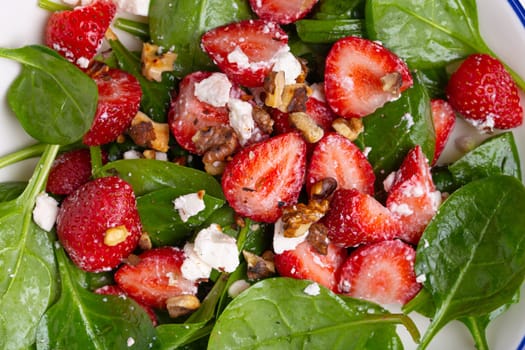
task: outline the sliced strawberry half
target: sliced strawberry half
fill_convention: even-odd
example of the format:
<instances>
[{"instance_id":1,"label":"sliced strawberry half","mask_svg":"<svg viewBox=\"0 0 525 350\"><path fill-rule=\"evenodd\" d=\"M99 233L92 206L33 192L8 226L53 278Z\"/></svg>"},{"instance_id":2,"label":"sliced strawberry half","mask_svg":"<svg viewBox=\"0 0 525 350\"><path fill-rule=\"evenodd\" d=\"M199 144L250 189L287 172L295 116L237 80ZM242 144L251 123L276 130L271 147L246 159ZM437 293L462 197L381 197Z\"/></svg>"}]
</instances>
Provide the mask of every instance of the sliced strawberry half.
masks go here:
<instances>
[{"instance_id":1,"label":"sliced strawberry half","mask_svg":"<svg viewBox=\"0 0 525 350\"><path fill-rule=\"evenodd\" d=\"M283 0L250 0L250 4L253 11L262 19L282 24L288 24L306 16L311 10L318 0L293 0L289 1Z\"/></svg>"},{"instance_id":2,"label":"sliced strawberry half","mask_svg":"<svg viewBox=\"0 0 525 350\"><path fill-rule=\"evenodd\" d=\"M339 189L355 189L368 194L373 194L375 177L372 167L368 160L361 150L352 142L343 136L336 133L329 133L324 136L316 145L311 156L310 162L307 169L306 184L308 192L313 184L325 178L331 177L337 181Z\"/></svg>"},{"instance_id":3,"label":"sliced strawberry half","mask_svg":"<svg viewBox=\"0 0 525 350\"><path fill-rule=\"evenodd\" d=\"M123 298L127 298L129 296L117 285L106 285L95 290L95 293L102 295L113 295L118 296ZM148 315L152 322L155 327L158 323L157 316L152 308L139 302L135 300L144 310Z\"/></svg>"},{"instance_id":4,"label":"sliced strawberry half","mask_svg":"<svg viewBox=\"0 0 525 350\"><path fill-rule=\"evenodd\" d=\"M325 70L325 93L327 101L335 113L343 117L363 117L373 112L387 102L398 98L400 93L413 85L413 80L405 62L389 50L378 43L367 39L356 37L346 37L336 42L332 47L326 59Z\"/></svg>"},{"instance_id":5,"label":"sliced strawberry half","mask_svg":"<svg viewBox=\"0 0 525 350\"><path fill-rule=\"evenodd\" d=\"M61 11L52 13L50 16L45 29L45 43L68 60L81 68L87 68L89 64L99 49L105 34L115 16L117 8L114 2L109 0L97 0L86 6L77 7L72 10Z\"/></svg>"},{"instance_id":6,"label":"sliced strawberry half","mask_svg":"<svg viewBox=\"0 0 525 350\"><path fill-rule=\"evenodd\" d=\"M232 208L239 214L260 222L274 222L282 215L282 207L296 203L303 183L306 159L306 143L298 133L289 133L279 135L245 148L238 152L227 165L222 178L222 187L226 198Z\"/></svg>"},{"instance_id":7,"label":"sliced strawberry half","mask_svg":"<svg viewBox=\"0 0 525 350\"><path fill-rule=\"evenodd\" d=\"M83 136L83 143L90 146L95 146L105 144L115 140L118 136L122 134L129 125L139 109L142 93L141 87L137 79L132 75L119 69L113 69L111 68L106 71L98 72L93 78L97 85L98 89L98 101L97 110L93 122L89 131Z\"/></svg>"},{"instance_id":8,"label":"sliced strawberry half","mask_svg":"<svg viewBox=\"0 0 525 350\"><path fill-rule=\"evenodd\" d=\"M387 304L404 304L413 298L421 288L421 284L417 282L414 269L415 251L410 245L398 240L389 240L359 247L351 253L341 267L338 280L339 292L356 298L360 298L386 305Z\"/></svg>"},{"instance_id":9,"label":"sliced strawberry half","mask_svg":"<svg viewBox=\"0 0 525 350\"><path fill-rule=\"evenodd\" d=\"M436 163L444 148L452 132L455 125L456 116L453 108L447 101L440 99L435 99L431 101L431 107L432 115L436 138L435 150L433 159L431 164L436 164Z\"/></svg>"},{"instance_id":10,"label":"sliced strawberry half","mask_svg":"<svg viewBox=\"0 0 525 350\"><path fill-rule=\"evenodd\" d=\"M210 56L214 62L233 82L246 87L259 87L263 85L265 78L272 68L277 53L288 48L288 37L278 24L261 20L245 20L215 28L205 33L201 39L202 49Z\"/></svg>"},{"instance_id":11,"label":"sliced strawberry half","mask_svg":"<svg viewBox=\"0 0 525 350\"><path fill-rule=\"evenodd\" d=\"M169 298L182 295L196 295L197 289L197 283L186 279L182 276L181 269L182 264L185 258L184 251L175 247L161 247L146 251L138 256L139 260L137 264L124 264L115 272L115 280L119 287L126 293L141 303L154 308L162 309L166 309L166 302Z\"/></svg>"},{"instance_id":12,"label":"sliced strawberry half","mask_svg":"<svg viewBox=\"0 0 525 350\"><path fill-rule=\"evenodd\" d=\"M491 132L494 128L501 129L509 129L521 125L523 121L523 112L516 84L499 60L486 54L475 54L468 57L450 77L446 90L448 100L454 109L460 113L465 119L482 131Z\"/></svg>"},{"instance_id":13,"label":"sliced strawberry half","mask_svg":"<svg viewBox=\"0 0 525 350\"><path fill-rule=\"evenodd\" d=\"M373 197L367 194L354 189L338 189L334 194L331 201L329 210L321 221L328 229L328 236L332 242L345 247L353 247L362 244L374 243L380 241L392 239L401 233L401 225L399 221L392 213Z\"/></svg>"},{"instance_id":14,"label":"sliced strawberry half","mask_svg":"<svg viewBox=\"0 0 525 350\"><path fill-rule=\"evenodd\" d=\"M397 172L390 175L385 181L385 189L387 193L386 207L397 217L402 224L402 232L398 237L412 244L417 244L424 230L435 214L441 202L441 196L440 192L436 190L432 178L427 158L424 155L420 146L417 146L409 152Z\"/></svg>"},{"instance_id":15,"label":"sliced strawberry half","mask_svg":"<svg viewBox=\"0 0 525 350\"><path fill-rule=\"evenodd\" d=\"M142 227L136 204L136 198L130 185L119 177L112 176L96 179L88 182L64 199L59 209L57 219L57 233L59 240L73 262L82 269L92 272L108 271L116 267L137 247L139 239L142 233Z\"/></svg>"},{"instance_id":16,"label":"sliced strawberry half","mask_svg":"<svg viewBox=\"0 0 525 350\"><path fill-rule=\"evenodd\" d=\"M318 283L334 291L337 291L337 286L336 275L347 254L345 249L332 244L328 244L327 255L320 254L308 241L304 241L292 250L287 250L281 253L275 255L274 260L275 268L281 276L299 279L307 279Z\"/></svg>"},{"instance_id":17,"label":"sliced strawberry half","mask_svg":"<svg viewBox=\"0 0 525 350\"><path fill-rule=\"evenodd\" d=\"M89 181L91 177L91 162L90 151L87 149L78 149L66 152L65 152L58 155L54 161L50 170L46 186L46 191L58 195L66 195L70 194L82 185Z\"/></svg>"}]
</instances>

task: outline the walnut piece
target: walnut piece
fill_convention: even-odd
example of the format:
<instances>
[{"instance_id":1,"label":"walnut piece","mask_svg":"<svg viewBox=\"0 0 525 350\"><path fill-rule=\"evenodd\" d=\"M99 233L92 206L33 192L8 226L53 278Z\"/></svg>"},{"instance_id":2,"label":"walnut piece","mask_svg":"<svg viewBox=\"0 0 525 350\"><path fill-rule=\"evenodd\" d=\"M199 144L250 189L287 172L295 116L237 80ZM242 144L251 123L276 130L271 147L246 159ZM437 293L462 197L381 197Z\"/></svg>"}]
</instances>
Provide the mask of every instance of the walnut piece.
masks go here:
<instances>
[{"instance_id":1,"label":"walnut piece","mask_svg":"<svg viewBox=\"0 0 525 350\"><path fill-rule=\"evenodd\" d=\"M400 93L400 88L402 87L403 81L402 74L396 71L395 72L387 73L385 76L381 77L381 83L383 84L382 87L383 91L391 93L393 95L398 96Z\"/></svg>"},{"instance_id":2,"label":"walnut piece","mask_svg":"<svg viewBox=\"0 0 525 350\"><path fill-rule=\"evenodd\" d=\"M271 276L275 274L275 266L273 260L273 254L269 254L265 252L262 257L247 251L243 251L243 256L247 263L247 275L248 279L252 280L256 280L266 278Z\"/></svg>"},{"instance_id":3,"label":"walnut piece","mask_svg":"<svg viewBox=\"0 0 525 350\"><path fill-rule=\"evenodd\" d=\"M264 102L266 106L278 109L285 113L298 112L302 112L306 111L306 102L312 91L310 87L304 83L298 83L286 85L285 82L285 76L283 71L275 72L272 71L265 79L264 84L265 98Z\"/></svg>"},{"instance_id":4,"label":"walnut piece","mask_svg":"<svg viewBox=\"0 0 525 350\"><path fill-rule=\"evenodd\" d=\"M324 135L324 131L307 113L301 112L294 112L289 114L289 120L296 128L300 130L305 140L309 143L315 143L319 141Z\"/></svg>"},{"instance_id":5,"label":"walnut piece","mask_svg":"<svg viewBox=\"0 0 525 350\"><path fill-rule=\"evenodd\" d=\"M358 137L360 133L364 131L363 123L361 118L348 118L350 119L342 118L337 118L332 122L332 126L336 132L343 136L351 141L355 141Z\"/></svg>"},{"instance_id":6,"label":"walnut piece","mask_svg":"<svg viewBox=\"0 0 525 350\"><path fill-rule=\"evenodd\" d=\"M186 315L196 310L200 307L200 301L196 296L192 295L181 295L172 297L167 300L166 305L170 318L176 318L181 316Z\"/></svg>"},{"instance_id":7,"label":"walnut piece","mask_svg":"<svg viewBox=\"0 0 525 350\"><path fill-rule=\"evenodd\" d=\"M142 63L142 74L149 80L160 82L162 81L162 73L168 71L173 71L174 67L174 63L177 57L177 54L172 52L166 52L159 55L159 46L148 43L144 43L141 57Z\"/></svg>"},{"instance_id":8,"label":"walnut piece","mask_svg":"<svg viewBox=\"0 0 525 350\"><path fill-rule=\"evenodd\" d=\"M111 247L115 246L125 241L130 234L125 225L121 225L116 227L110 228L105 232L104 239L104 244Z\"/></svg>"},{"instance_id":9,"label":"walnut piece","mask_svg":"<svg viewBox=\"0 0 525 350\"><path fill-rule=\"evenodd\" d=\"M329 208L329 200L323 200L319 201L313 200L306 204L300 203L283 208L283 213L281 218L283 222L284 231L283 234L286 237L298 237L304 235L309 229L311 225L321 219L325 215Z\"/></svg>"},{"instance_id":10,"label":"walnut piece","mask_svg":"<svg viewBox=\"0 0 525 350\"><path fill-rule=\"evenodd\" d=\"M310 190L309 196L311 200L322 200L326 199L336 190L337 186L337 180L331 177L327 177L313 184Z\"/></svg>"},{"instance_id":11,"label":"walnut piece","mask_svg":"<svg viewBox=\"0 0 525 350\"><path fill-rule=\"evenodd\" d=\"M169 148L169 125L166 123L159 123L155 122L145 114L143 112L139 111L133 119L127 131L133 142L139 146L146 147L161 152L167 152Z\"/></svg>"},{"instance_id":12,"label":"walnut piece","mask_svg":"<svg viewBox=\"0 0 525 350\"><path fill-rule=\"evenodd\" d=\"M328 237L328 228L324 225L318 222L311 224L309 231L306 239L316 250L319 254L326 255L330 241Z\"/></svg>"},{"instance_id":13,"label":"walnut piece","mask_svg":"<svg viewBox=\"0 0 525 350\"><path fill-rule=\"evenodd\" d=\"M198 131L192 138L193 141L199 153L203 154L202 160L205 166L205 170L212 175L221 175L228 159L236 150L239 146L239 139L234 129L228 125L218 125L205 128Z\"/></svg>"},{"instance_id":14,"label":"walnut piece","mask_svg":"<svg viewBox=\"0 0 525 350\"><path fill-rule=\"evenodd\" d=\"M255 105L253 107L252 113L252 117L257 125L263 132L267 134L271 134L273 131L274 120L273 120L268 112L263 108L259 106Z\"/></svg>"}]
</instances>

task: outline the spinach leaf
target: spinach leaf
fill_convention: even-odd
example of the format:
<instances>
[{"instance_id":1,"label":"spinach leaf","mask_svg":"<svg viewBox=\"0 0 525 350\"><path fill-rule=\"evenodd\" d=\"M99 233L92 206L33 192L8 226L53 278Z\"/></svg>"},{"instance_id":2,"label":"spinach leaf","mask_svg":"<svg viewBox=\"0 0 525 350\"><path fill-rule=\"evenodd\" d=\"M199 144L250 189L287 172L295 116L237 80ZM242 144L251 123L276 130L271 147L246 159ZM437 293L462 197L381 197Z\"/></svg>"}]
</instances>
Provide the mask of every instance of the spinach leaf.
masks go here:
<instances>
[{"instance_id":1,"label":"spinach leaf","mask_svg":"<svg viewBox=\"0 0 525 350\"><path fill-rule=\"evenodd\" d=\"M32 220L32 211L35 204L36 196L43 190L50 167L58 151L59 146L48 146L39 162L33 175L23 193L17 198L7 202L0 203L0 264L2 272L0 276L0 349L19 349L29 347L35 340L36 327L40 319L50 304L55 298L57 291L57 274L53 246L54 239L53 235L40 229Z\"/></svg>"},{"instance_id":2,"label":"spinach leaf","mask_svg":"<svg viewBox=\"0 0 525 350\"><path fill-rule=\"evenodd\" d=\"M150 192L169 187L177 189L183 189L189 192L196 192L200 190L205 190L208 195L221 199L224 199L221 186L214 177L205 172L164 161L145 159L133 159L129 160L120 160L109 163L102 167L97 175L106 174L117 175L132 185L136 196L141 196Z\"/></svg>"},{"instance_id":3,"label":"spinach leaf","mask_svg":"<svg viewBox=\"0 0 525 350\"><path fill-rule=\"evenodd\" d=\"M0 202L10 201L14 200L22 194L27 185L27 182L19 181L10 181L8 182L0 183Z\"/></svg>"},{"instance_id":4,"label":"spinach leaf","mask_svg":"<svg viewBox=\"0 0 525 350\"><path fill-rule=\"evenodd\" d=\"M156 334L152 322L143 308L129 298L124 298L112 295L99 295L87 290L85 280L84 272L73 265L62 248L56 248L56 254L60 272L61 292L59 300L46 312L39 324L37 335L37 349L66 349L70 350L79 349L85 350L92 349L128 349L132 346L139 349L155 348L156 342Z\"/></svg>"},{"instance_id":5,"label":"spinach leaf","mask_svg":"<svg viewBox=\"0 0 525 350\"><path fill-rule=\"evenodd\" d=\"M313 282L302 280L284 278L270 278L257 283L242 293L232 301L220 316L210 336L208 349L272 349L295 348L330 349L401 349L402 345L395 331L395 324L400 323L403 316L390 314L372 303L348 298L343 299L321 286L319 295L309 295L303 290Z\"/></svg>"},{"instance_id":6,"label":"spinach leaf","mask_svg":"<svg viewBox=\"0 0 525 350\"><path fill-rule=\"evenodd\" d=\"M137 205L138 209L144 229L148 234L154 246L170 245L174 245L188 238L191 234L193 229L201 225L213 212L221 207L225 202L224 200L205 194L203 199L205 204L205 209L193 216L189 218L187 222L182 221L177 211L174 207L173 200L180 196L190 193L187 189L182 187L176 188L169 187L154 191L137 198Z\"/></svg>"},{"instance_id":7,"label":"spinach leaf","mask_svg":"<svg viewBox=\"0 0 525 350\"><path fill-rule=\"evenodd\" d=\"M336 19L326 20L305 19L294 22L299 37L303 42L310 43L333 43L338 40L347 36L355 36L364 37L364 29L363 20L359 19Z\"/></svg>"},{"instance_id":8,"label":"spinach leaf","mask_svg":"<svg viewBox=\"0 0 525 350\"><path fill-rule=\"evenodd\" d=\"M0 48L0 56L20 62L23 66L22 71L9 88L7 97L9 104L25 131L31 136L42 143L66 145L80 140L90 127L96 111L98 96L97 86L92 79L75 66L47 47L34 45L16 49Z\"/></svg>"},{"instance_id":9,"label":"spinach leaf","mask_svg":"<svg viewBox=\"0 0 525 350\"><path fill-rule=\"evenodd\" d=\"M452 194L443 204L424 232L417 250L415 268L417 275L427 276L424 285L432 297L436 310L431 323L422 339L420 348L424 349L439 330L450 320L486 314L510 301L524 280L525 274L525 216L514 214L525 211L525 188L519 180L511 176L500 175L489 177L469 183Z\"/></svg>"},{"instance_id":10,"label":"spinach leaf","mask_svg":"<svg viewBox=\"0 0 525 350\"><path fill-rule=\"evenodd\" d=\"M173 51L178 55L174 65L176 77L180 78L196 70L210 70L215 68L209 57L200 49L200 38L203 33L218 26L252 17L247 0L180 0L176 1L168 0L151 0L149 12L150 36L153 43L160 46Z\"/></svg>"},{"instance_id":11,"label":"spinach leaf","mask_svg":"<svg viewBox=\"0 0 525 350\"><path fill-rule=\"evenodd\" d=\"M365 4L365 0L323 0L319 2L318 10L314 10L313 17L317 19L321 19L362 18L364 17Z\"/></svg>"}]
</instances>

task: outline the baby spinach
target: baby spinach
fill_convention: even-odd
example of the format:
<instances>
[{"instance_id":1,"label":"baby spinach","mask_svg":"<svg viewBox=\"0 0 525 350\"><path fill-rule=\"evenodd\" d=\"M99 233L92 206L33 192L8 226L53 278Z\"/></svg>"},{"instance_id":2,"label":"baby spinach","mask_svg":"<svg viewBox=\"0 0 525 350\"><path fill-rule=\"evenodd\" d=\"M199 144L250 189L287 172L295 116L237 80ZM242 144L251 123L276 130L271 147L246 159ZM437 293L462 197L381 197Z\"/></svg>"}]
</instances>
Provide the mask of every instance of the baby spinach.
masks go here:
<instances>
[{"instance_id":1,"label":"baby spinach","mask_svg":"<svg viewBox=\"0 0 525 350\"><path fill-rule=\"evenodd\" d=\"M317 19L330 19L353 18L364 18L365 0L321 0L316 10L314 9L313 17Z\"/></svg>"},{"instance_id":2,"label":"baby spinach","mask_svg":"<svg viewBox=\"0 0 525 350\"><path fill-rule=\"evenodd\" d=\"M128 349L132 347L140 349L154 349L156 345L156 333L151 320L143 308L130 299L112 295L100 295L86 289L85 273L72 264L61 247L55 249L60 272L61 292L59 300L46 312L39 324L37 335L37 349L66 349L70 350L79 349L85 350L92 349Z\"/></svg>"},{"instance_id":3,"label":"baby spinach","mask_svg":"<svg viewBox=\"0 0 525 350\"><path fill-rule=\"evenodd\" d=\"M57 274L53 248L54 235L40 229L32 220L32 212L37 195L44 189L46 178L52 163L58 151L59 146L48 146L38 164L35 171L23 193L15 199L0 203L0 264L2 272L0 276L0 349L19 349L28 347L34 343L36 327L40 319L50 304L55 298L57 291Z\"/></svg>"},{"instance_id":4,"label":"baby spinach","mask_svg":"<svg viewBox=\"0 0 525 350\"><path fill-rule=\"evenodd\" d=\"M150 36L153 43L166 49L172 50L178 54L175 63L175 74L180 78L195 70L213 70L214 66L209 58L200 48L200 38L203 33L212 28L228 23L250 18L251 13L248 1L238 0L180 0L176 1L168 0L151 0L149 12Z\"/></svg>"},{"instance_id":5,"label":"baby spinach","mask_svg":"<svg viewBox=\"0 0 525 350\"><path fill-rule=\"evenodd\" d=\"M356 36L363 37L364 31L363 21L360 19L334 19L326 20L304 19L295 22L296 31L301 40L307 43L333 43L339 39L348 36Z\"/></svg>"},{"instance_id":6,"label":"baby spinach","mask_svg":"<svg viewBox=\"0 0 525 350\"><path fill-rule=\"evenodd\" d=\"M424 232L417 250L415 268L416 274L425 276L424 288L431 294L436 310L431 323L422 339L420 348L424 349L440 329L449 321L467 317L484 315L505 304L510 302L525 278L525 216L515 214L525 212L525 188L519 180L511 176L497 175L472 182L455 191L443 204Z\"/></svg>"},{"instance_id":7,"label":"baby spinach","mask_svg":"<svg viewBox=\"0 0 525 350\"><path fill-rule=\"evenodd\" d=\"M4 202L13 200L20 196L23 192L27 185L27 182L21 181L10 181L8 182L0 183L0 202Z\"/></svg>"},{"instance_id":8,"label":"baby spinach","mask_svg":"<svg viewBox=\"0 0 525 350\"><path fill-rule=\"evenodd\" d=\"M322 286L318 295L308 295L304 290L312 281L283 278L270 278L257 283L234 299L223 312L219 318L210 336L208 349L272 349L295 348L330 349L401 349L402 345L395 331L395 325L409 320L406 316L390 314L374 304L359 300L339 297Z\"/></svg>"},{"instance_id":9,"label":"baby spinach","mask_svg":"<svg viewBox=\"0 0 525 350\"><path fill-rule=\"evenodd\" d=\"M33 45L15 49L0 48L0 56L20 62L23 66L20 74L9 88L7 98L9 104L25 131L31 136L42 143L66 145L80 140L90 127L96 111L98 96L97 86L91 78L74 65L67 61L52 49L42 46Z\"/></svg>"}]
</instances>

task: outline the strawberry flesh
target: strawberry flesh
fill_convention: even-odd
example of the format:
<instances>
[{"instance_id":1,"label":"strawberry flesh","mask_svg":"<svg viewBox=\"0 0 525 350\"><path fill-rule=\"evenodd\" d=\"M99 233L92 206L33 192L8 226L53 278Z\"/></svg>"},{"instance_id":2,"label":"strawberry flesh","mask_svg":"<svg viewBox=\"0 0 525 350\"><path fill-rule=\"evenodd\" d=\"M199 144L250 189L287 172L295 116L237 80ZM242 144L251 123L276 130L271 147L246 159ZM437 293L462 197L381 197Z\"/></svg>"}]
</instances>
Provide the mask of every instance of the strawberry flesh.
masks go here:
<instances>
[{"instance_id":1,"label":"strawberry flesh","mask_svg":"<svg viewBox=\"0 0 525 350\"><path fill-rule=\"evenodd\" d=\"M451 105L447 101L440 99L433 99L431 102L431 109L436 138L435 150L433 159L431 164L436 164L438 159L445 147L455 125L456 115Z\"/></svg>"},{"instance_id":2,"label":"strawberry flesh","mask_svg":"<svg viewBox=\"0 0 525 350\"><path fill-rule=\"evenodd\" d=\"M318 0L250 0L250 5L253 11L256 13L259 18L281 24L288 24L304 17L309 13Z\"/></svg>"}]
</instances>

